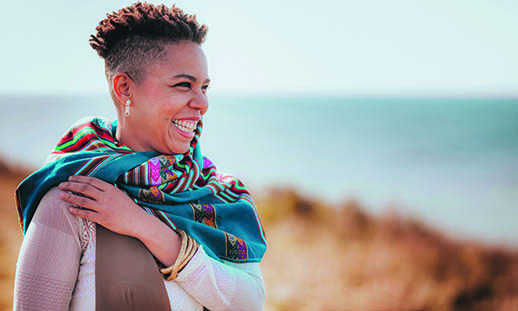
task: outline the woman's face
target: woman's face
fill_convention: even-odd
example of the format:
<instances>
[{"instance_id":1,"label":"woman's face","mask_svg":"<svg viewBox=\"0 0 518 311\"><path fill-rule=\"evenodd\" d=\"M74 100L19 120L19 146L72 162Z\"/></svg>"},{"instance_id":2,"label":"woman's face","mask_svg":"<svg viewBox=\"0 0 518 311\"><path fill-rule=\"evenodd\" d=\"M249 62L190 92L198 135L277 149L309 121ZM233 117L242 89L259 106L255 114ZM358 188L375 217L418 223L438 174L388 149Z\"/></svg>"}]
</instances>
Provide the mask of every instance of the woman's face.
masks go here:
<instances>
[{"instance_id":1,"label":"woman's face","mask_svg":"<svg viewBox=\"0 0 518 311\"><path fill-rule=\"evenodd\" d=\"M130 116L124 118L125 127L130 131L131 139L134 146L130 146L136 151L153 151L166 154L177 153L185 153L188 149L194 134L194 130L198 122L208 109L207 90L210 81L208 77L206 56L198 44L186 41L178 43L167 45L165 55L153 65L147 68L144 80L138 85L133 82L131 90Z\"/></svg>"}]
</instances>

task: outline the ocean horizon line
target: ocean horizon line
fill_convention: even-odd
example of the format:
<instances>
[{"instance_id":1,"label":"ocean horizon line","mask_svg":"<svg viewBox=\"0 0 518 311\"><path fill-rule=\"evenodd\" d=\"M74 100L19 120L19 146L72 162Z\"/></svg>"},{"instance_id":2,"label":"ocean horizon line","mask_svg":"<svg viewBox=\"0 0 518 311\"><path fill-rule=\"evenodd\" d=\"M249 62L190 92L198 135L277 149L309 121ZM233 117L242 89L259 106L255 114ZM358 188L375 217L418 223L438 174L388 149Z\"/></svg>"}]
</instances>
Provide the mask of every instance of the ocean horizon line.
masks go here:
<instances>
[{"instance_id":1,"label":"ocean horizon line","mask_svg":"<svg viewBox=\"0 0 518 311\"><path fill-rule=\"evenodd\" d=\"M400 93L396 94L392 93L375 93L371 94L361 93L327 93L329 94L315 92L301 93L293 94L295 93L237 93L209 91L209 98L220 99L259 99L263 100L280 99L326 99L337 100L341 99L352 100L384 100L388 99L395 100L457 100L501 100L518 101L518 94L479 94L475 93L461 94L433 93L435 94L419 93ZM4 91L0 91L0 97L36 97L40 96L45 97L92 97L96 98L103 97L110 98L109 92L85 92L63 91L50 91L28 90L22 92Z\"/></svg>"}]
</instances>

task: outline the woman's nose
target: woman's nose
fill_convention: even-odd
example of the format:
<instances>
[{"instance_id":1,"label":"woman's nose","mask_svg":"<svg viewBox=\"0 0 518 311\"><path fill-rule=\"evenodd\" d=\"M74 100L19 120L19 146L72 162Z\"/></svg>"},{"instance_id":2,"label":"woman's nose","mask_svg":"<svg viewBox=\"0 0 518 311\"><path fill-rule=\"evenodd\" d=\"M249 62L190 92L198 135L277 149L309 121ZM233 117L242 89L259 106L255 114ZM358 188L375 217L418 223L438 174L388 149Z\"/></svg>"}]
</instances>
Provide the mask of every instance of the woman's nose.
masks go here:
<instances>
[{"instance_id":1,"label":"woman's nose","mask_svg":"<svg viewBox=\"0 0 518 311\"><path fill-rule=\"evenodd\" d=\"M206 112L208 109L208 99L206 95L201 93L194 95L189 104L189 105L191 108L200 110L202 114Z\"/></svg>"}]
</instances>

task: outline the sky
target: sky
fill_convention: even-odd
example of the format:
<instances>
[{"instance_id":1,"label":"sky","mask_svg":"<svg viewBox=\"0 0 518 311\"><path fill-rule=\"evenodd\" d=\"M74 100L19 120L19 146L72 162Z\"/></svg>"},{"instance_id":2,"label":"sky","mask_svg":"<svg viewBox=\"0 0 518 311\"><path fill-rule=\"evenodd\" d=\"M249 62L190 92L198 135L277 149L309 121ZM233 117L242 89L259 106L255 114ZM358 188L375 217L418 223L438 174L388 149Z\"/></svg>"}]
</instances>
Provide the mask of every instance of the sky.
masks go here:
<instances>
[{"instance_id":1,"label":"sky","mask_svg":"<svg viewBox=\"0 0 518 311\"><path fill-rule=\"evenodd\" d=\"M208 59L212 93L233 96L451 96L518 97L518 0L406 0L276 1L272 0L252 1L175 1L177 7L197 16L199 21L209 27L207 39L203 46ZM3 3L0 25L3 30L0 53L2 73L0 77L0 93L98 94L107 92L103 63L88 43L89 35L94 33L96 25L108 13L133 3L133 1L109 0L51 0L47 1L8 1ZM174 2L166 1L169 6Z\"/></svg>"}]
</instances>

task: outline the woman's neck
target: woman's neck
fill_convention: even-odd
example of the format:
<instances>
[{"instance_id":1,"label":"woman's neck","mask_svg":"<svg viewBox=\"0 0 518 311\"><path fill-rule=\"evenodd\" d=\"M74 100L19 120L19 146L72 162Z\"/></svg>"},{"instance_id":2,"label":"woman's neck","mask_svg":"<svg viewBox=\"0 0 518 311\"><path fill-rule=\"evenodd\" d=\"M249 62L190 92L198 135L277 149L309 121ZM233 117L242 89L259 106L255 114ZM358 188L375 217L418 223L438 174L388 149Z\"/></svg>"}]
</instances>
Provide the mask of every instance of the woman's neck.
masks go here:
<instances>
[{"instance_id":1,"label":"woman's neck","mask_svg":"<svg viewBox=\"0 0 518 311\"><path fill-rule=\"evenodd\" d=\"M127 146L132 150L135 152L146 152L151 151L153 150L149 150L149 146L145 146L140 143L137 138L136 135L132 135L130 131L129 130L125 128L125 124L119 122L117 126L115 137L118 142Z\"/></svg>"}]
</instances>

